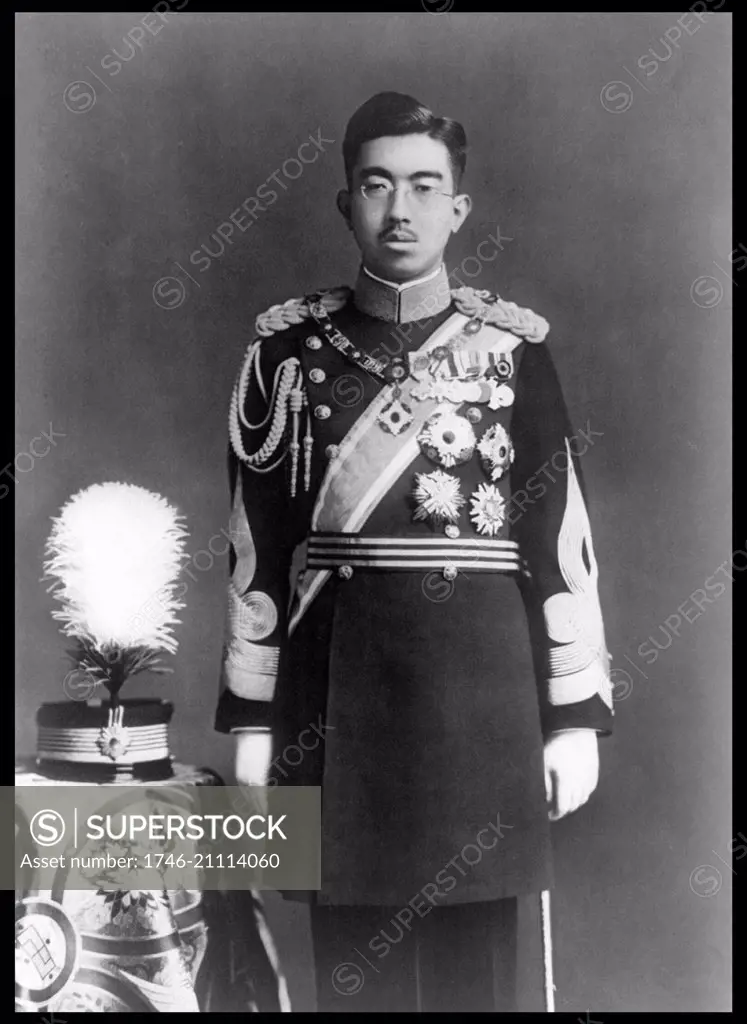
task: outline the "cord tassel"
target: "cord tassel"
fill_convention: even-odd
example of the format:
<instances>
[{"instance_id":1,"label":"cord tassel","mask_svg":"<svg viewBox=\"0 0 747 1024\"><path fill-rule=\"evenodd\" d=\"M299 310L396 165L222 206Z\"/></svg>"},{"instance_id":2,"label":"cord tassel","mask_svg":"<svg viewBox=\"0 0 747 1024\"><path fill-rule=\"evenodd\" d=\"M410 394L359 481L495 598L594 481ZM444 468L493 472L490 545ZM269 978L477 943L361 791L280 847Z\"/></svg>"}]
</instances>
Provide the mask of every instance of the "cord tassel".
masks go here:
<instances>
[{"instance_id":1,"label":"cord tassel","mask_svg":"<svg viewBox=\"0 0 747 1024\"><path fill-rule=\"evenodd\" d=\"M304 490L308 493L310 489L311 469L311 458L314 441L311 424L311 415L308 406L308 397L304 392L304 404L307 409L306 421L307 425L306 433L304 439Z\"/></svg>"},{"instance_id":2,"label":"cord tassel","mask_svg":"<svg viewBox=\"0 0 747 1024\"><path fill-rule=\"evenodd\" d=\"M304 393L300 383L301 376L299 371L296 383L290 393L289 406L293 416L292 429L292 439L290 443L291 461L291 480L290 489L291 497L296 497L299 454L300 450L299 437L300 414L304 403Z\"/></svg>"},{"instance_id":3,"label":"cord tassel","mask_svg":"<svg viewBox=\"0 0 747 1024\"><path fill-rule=\"evenodd\" d=\"M291 476L290 491L291 497L295 497L296 493L296 487L298 464L299 452L300 446L298 442L298 436L299 418L298 414L294 410L293 417L293 439L290 444L291 458Z\"/></svg>"}]
</instances>

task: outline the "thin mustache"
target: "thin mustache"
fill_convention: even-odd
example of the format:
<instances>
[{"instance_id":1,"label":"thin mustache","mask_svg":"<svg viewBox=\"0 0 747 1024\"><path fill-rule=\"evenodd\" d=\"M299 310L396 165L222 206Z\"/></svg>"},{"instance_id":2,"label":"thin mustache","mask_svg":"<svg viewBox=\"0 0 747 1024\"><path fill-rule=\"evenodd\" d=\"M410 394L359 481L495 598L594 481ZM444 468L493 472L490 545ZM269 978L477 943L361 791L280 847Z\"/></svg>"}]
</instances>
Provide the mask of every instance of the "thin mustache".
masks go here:
<instances>
[{"instance_id":1,"label":"thin mustache","mask_svg":"<svg viewBox=\"0 0 747 1024\"><path fill-rule=\"evenodd\" d=\"M389 229L380 235L382 242L393 238L399 236L396 240L402 240L417 241L417 237L410 232L399 229Z\"/></svg>"}]
</instances>

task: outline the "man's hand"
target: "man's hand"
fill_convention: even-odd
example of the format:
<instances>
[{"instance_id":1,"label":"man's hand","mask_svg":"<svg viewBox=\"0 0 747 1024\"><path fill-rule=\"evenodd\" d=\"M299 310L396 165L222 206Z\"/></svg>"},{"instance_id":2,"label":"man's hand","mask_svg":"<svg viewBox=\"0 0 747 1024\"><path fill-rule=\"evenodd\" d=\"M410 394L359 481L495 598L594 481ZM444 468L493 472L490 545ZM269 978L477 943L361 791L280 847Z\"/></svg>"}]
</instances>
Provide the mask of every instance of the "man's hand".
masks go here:
<instances>
[{"instance_id":1,"label":"man's hand","mask_svg":"<svg viewBox=\"0 0 747 1024\"><path fill-rule=\"evenodd\" d=\"M267 784L272 752L272 737L270 731L250 731L236 734L235 773L237 786L265 787ZM250 791L246 793L247 800L252 800L258 804L259 813L267 814L265 795L258 791Z\"/></svg>"},{"instance_id":2,"label":"man's hand","mask_svg":"<svg viewBox=\"0 0 747 1024\"><path fill-rule=\"evenodd\" d=\"M269 731L251 731L236 733L235 772L237 785L266 786L268 777L272 748L272 737Z\"/></svg>"},{"instance_id":3,"label":"man's hand","mask_svg":"<svg viewBox=\"0 0 747 1024\"><path fill-rule=\"evenodd\" d=\"M597 785L599 773L598 740L596 732L591 729L574 729L553 734L546 742L544 751L545 781L550 820L555 821L576 810L586 802Z\"/></svg>"}]
</instances>

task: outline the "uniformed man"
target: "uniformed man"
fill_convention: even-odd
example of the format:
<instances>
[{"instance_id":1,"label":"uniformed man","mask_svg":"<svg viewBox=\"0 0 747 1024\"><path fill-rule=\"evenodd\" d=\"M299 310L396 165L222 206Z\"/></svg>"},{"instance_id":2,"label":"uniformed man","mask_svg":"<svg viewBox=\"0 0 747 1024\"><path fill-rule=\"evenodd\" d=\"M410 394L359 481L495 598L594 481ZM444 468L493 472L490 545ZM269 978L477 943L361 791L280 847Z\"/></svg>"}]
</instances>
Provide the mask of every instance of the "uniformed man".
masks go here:
<instances>
[{"instance_id":1,"label":"uniformed man","mask_svg":"<svg viewBox=\"0 0 747 1024\"><path fill-rule=\"evenodd\" d=\"M549 351L545 319L487 291L451 287L444 265L444 247L468 216L472 200L460 191L467 141L459 123L435 116L412 97L382 92L354 113L342 144L347 185L337 205L360 250L361 264L354 288L338 287L274 305L258 316L230 406L231 564L229 623L215 728L237 736L237 782L322 786L322 889L310 896L319 1010L507 1010L514 1005L517 898L551 886L550 821L583 805L597 784L597 735L610 732L612 703L595 560L578 457L587 445L571 428Z\"/></svg>"}]
</instances>

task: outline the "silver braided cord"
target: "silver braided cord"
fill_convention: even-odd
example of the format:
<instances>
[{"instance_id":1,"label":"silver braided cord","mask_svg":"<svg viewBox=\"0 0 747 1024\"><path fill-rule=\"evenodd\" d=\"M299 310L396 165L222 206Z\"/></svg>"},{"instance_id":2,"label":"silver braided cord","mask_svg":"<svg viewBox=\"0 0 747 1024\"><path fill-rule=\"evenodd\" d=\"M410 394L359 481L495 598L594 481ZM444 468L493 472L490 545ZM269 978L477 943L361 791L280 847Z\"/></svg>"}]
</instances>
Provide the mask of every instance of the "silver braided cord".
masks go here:
<instances>
[{"instance_id":1,"label":"silver braided cord","mask_svg":"<svg viewBox=\"0 0 747 1024\"><path fill-rule=\"evenodd\" d=\"M292 393L302 387L302 374L299 359L291 357L278 366L274 378L272 398L268 406L267 414L261 423L254 425L248 423L242 413L250 380L250 373L242 373L232 393L229 415L229 433L233 449L238 458L248 467L258 472L266 472L278 465L286 455L285 450L272 465L267 465L279 447L286 429ZM271 416L271 424L264 442L253 454L248 453L244 446L241 433L241 422L249 429L257 429L265 425ZM251 366L251 360L247 359L245 366Z\"/></svg>"},{"instance_id":2,"label":"silver braided cord","mask_svg":"<svg viewBox=\"0 0 747 1024\"><path fill-rule=\"evenodd\" d=\"M259 370L259 355L262 339L301 323L310 316L306 298L293 298L281 304L274 305L256 318L255 325L256 337L248 347L238 378L232 392L229 413L229 434L233 451L243 464L257 472L267 472L278 466L288 452L284 451L272 462L286 430L289 412L293 413L294 431L301 403L307 404L299 360L295 357L288 358L277 367L266 414L261 421L252 424L245 415L245 404L253 372L260 391L265 395L264 383ZM328 312L336 312L348 303L353 291L345 285L324 292L320 300ZM248 430L258 430L265 427L270 424L267 436L261 446L253 453L247 452L242 439L242 426ZM303 440L305 453L311 454L309 436ZM293 453L298 442L293 439Z\"/></svg>"}]
</instances>

